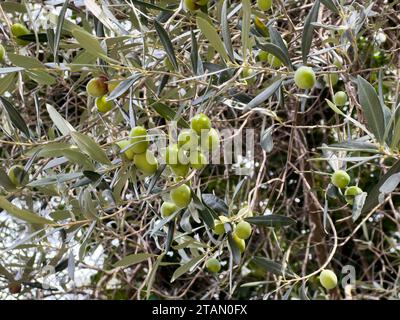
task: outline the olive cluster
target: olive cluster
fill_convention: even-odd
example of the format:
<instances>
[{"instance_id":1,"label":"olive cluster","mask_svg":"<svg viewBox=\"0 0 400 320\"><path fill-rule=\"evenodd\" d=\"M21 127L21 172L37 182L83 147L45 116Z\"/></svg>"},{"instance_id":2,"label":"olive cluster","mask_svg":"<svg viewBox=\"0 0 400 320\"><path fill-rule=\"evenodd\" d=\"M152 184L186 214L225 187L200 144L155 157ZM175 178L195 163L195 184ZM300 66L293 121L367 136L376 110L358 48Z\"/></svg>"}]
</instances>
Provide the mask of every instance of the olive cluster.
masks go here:
<instances>
[{"instance_id":1,"label":"olive cluster","mask_svg":"<svg viewBox=\"0 0 400 320\"><path fill-rule=\"evenodd\" d=\"M116 80L112 81L108 81L107 77L102 76L91 79L87 84L86 87L87 94L91 96L96 98L95 103L97 108L100 113L105 113L111 110L113 105L111 101L107 101L108 95L110 93L118 86L119 82Z\"/></svg>"},{"instance_id":2,"label":"olive cluster","mask_svg":"<svg viewBox=\"0 0 400 320\"><path fill-rule=\"evenodd\" d=\"M331 178L331 181L333 185L340 189L342 189L346 188L344 195L347 203L351 205L353 204L354 200L355 197L363 192L363 190L357 186L352 186L348 187L349 184L351 179L349 175L346 171L342 170L338 170L333 173L333 174Z\"/></svg>"}]
</instances>

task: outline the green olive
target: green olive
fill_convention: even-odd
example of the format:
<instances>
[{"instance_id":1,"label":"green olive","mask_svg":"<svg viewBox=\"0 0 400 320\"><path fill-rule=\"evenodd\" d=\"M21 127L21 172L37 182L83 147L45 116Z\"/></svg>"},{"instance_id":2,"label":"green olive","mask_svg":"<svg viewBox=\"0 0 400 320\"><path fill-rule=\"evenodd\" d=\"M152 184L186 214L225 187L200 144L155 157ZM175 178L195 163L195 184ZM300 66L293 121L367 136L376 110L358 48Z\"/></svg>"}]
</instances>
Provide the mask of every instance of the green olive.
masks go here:
<instances>
[{"instance_id":1,"label":"green olive","mask_svg":"<svg viewBox=\"0 0 400 320\"><path fill-rule=\"evenodd\" d=\"M191 119L191 128L199 135L201 135L203 130L205 130L207 131L211 129L211 121L204 113L200 113L196 115Z\"/></svg>"},{"instance_id":2,"label":"green olive","mask_svg":"<svg viewBox=\"0 0 400 320\"><path fill-rule=\"evenodd\" d=\"M197 133L193 130L191 129L187 129L182 131L181 132L178 136L178 147L183 149L186 150L192 150L196 148L197 148L199 141Z\"/></svg>"},{"instance_id":3,"label":"green olive","mask_svg":"<svg viewBox=\"0 0 400 320\"><path fill-rule=\"evenodd\" d=\"M177 177L186 177L190 169L189 164L173 164L175 165L170 165L170 166L174 173Z\"/></svg>"},{"instance_id":4,"label":"green olive","mask_svg":"<svg viewBox=\"0 0 400 320\"><path fill-rule=\"evenodd\" d=\"M342 91L337 91L339 92L336 92L333 98L333 102L338 106L344 106L346 103L348 99L347 95L346 93Z\"/></svg>"},{"instance_id":5,"label":"green olive","mask_svg":"<svg viewBox=\"0 0 400 320\"><path fill-rule=\"evenodd\" d=\"M150 150L146 150L146 152L138 154L135 154L133 160L135 165L144 175L148 176L152 175L157 171L158 167L158 162L154 155Z\"/></svg>"},{"instance_id":6,"label":"green olive","mask_svg":"<svg viewBox=\"0 0 400 320\"><path fill-rule=\"evenodd\" d=\"M23 166L21 165L15 165L11 167L8 172L8 176L10 180L15 186L19 187L27 184L29 180L28 173L26 172L25 171Z\"/></svg>"},{"instance_id":7,"label":"green olive","mask_svg":"<svg viewBox=\"0 0 400 320\"><path fill-rule=\"evenodd\" d=\"M268 61L268 58L270 54L267 52L262 50L258 53L258 57L259 61L266 62Z\"/></svg>"},{"instance_id":8,"label":"green olive","mask_svg":"<svg viewBox=\"0 0 400 320\"><path fill-rule=\"evenodd\" d=\"M119 85L121 81L119 80L111 80L107 82L107 87L108 93L110 93L115 90L115 88Z\"/></svg>"},{"instance_id":9,"label":"green olive","mask_svg":"<svg viewBox=\"0 0 400 320\"><path fill-rule=\"evenodd\" d=\"M144 127L140 126L137 126L131 129L129 136L130 136L130 142L133 146L130 148L135 154L143 153L146 151L149 145L147 131Z\"/></svg>"},{"instance_id":10,"label":"green olive","mask_svg":"<svg viewBox=\"0 0 400 320\"><path fill-rule=\"evenodd\" d=\"M122 140L115 143L119 146L119 148L122 150L129 146L131 144L129 140ZM133 158L135 154L132 150L131 148L130 148L123 152L128 160L133 160Z\"/></svg>"},{"instance_id":11,"label":"green olive","mask_svg":"<svg viewBox=\"0 0 400 320\"><path fill-rule=\"evenodd\" d=\"M212 151L216 150L219 146L220 141L218 133L215 129L214 130L213 128L209 130L207 134L203 135L201 138L201 148L206 151Z\"/></svg>"},{"instance_id":12,"label":"green olive","mask_svg":"<svg viewBox=\"0 0 400 320\"><path fill-rule=\"evenodd\" d=\"M86 88L87 93L91 96L96 97L101 97L107 94L108 88L105 78L101 77L97 77L92 79L87 83Z\"/></svg>"},{"instance_id":13,"label":"green olive","mask_svg":"<svg viewBox=\"0 0 400 320\"><path fill-rule=\"evenodd\" d=\"M214 258L210 258L206 263L206 266L209 271L213 273L218 273L220 271L221 267L221 265L218 259Z\"/></svg>"},{"instance_id":14,"label":"green olive","mask_svg":"<svg viewBox=\"0 0 400 320\"><path fill-rule=\"evenodd\" d=\"M237 216L239 216L243 218L251 217L255 216L254 215L250 208L248 207L250 206L245 206L239 210L237 214Z\"/></svg>"},{"instance_id":15,"label":"green olive","mask_svg":"<svg viewBox=\"0 0 400 320\"><path fill-rule=\"evenodd\" d=\"M161 210L161 215L165 218L171 215L178 210L178 208L174 203L170 202L164 202L161 207L160 212Z\"/></svg>"},{"instance_id":16,"label":"green olive","mask_svg":"<svg viewBox=\"0 0 400 320\"><path fill-rule=\"evenodd\" d=\"M345 171L341 170L336 170L338 171L335 171L331 178L331 180L332 184L336 186L338 188L345 188L350 182L350 176Z\"/></svg>"},{"instance_id":17,"label":"green olive","mask_svg":"<svg viewBox=\"0 0 400 320\"><path fill-rule=\"evenodd\" d=\"M98 111L102 113L105 113L111 110L112 108L112 102L110 101L106 101L107 97L105 94L104 96L96 98L95 102L97 107Z\"/></svg>"},{"instance_id":18,"label":"green olive","mask_svg":"<svg viewBox=\"0 0 400 320\"><path fill-rule=\"evenodd\" d=\"M200 170L204 168L204 167L207 163L207 159L205 155L201 152L199 151L195 151L190 153L190 164L193 169Z\"/></svg>"},{"instance_id":19,"label":"green olive","mask_svg":"<svg viewBox=\"0 0 400 320\"><path fill-rule=\"evenodd\" d=\"M230 222L229 218L228 218L225 216L219 216L219 219L215 219L214 222L214 227L213 232L218 235L221 235L225 233L225 229L224 224Z\"/></svg>"},{"instance_id":20,"label":"green olive","mask_svg":"<svg viewBox=\"0 0 400 320\"><path fill-rule=\"evenodd\" d=\"M262 11L268 11L272 6L272 0L257 0L257 4L258 8Z\"/></svg>"},{"instance_id":21,"label":"green olive","mask_svg":"<svg viewBox=\"0 0 400 320\"><path fill-rule=\"evenodd\" d=\"M188 185L184 184L183 184L178 187L170 191L170 197L172 201L177 207L181 208L185 208L190 204L191 200L191 190Z\"/></svg>"},{"instance_id":22,"label":"green olive","mask_svg":"<svg viewBox=\"0 0 400 320\"><path fill-rule=\"evenodd\" d=\"M232 238L235 243L239 249L242 254L245 250L246 245L245 240L240 238L234 233L232 236Z\"/></svg>"},{"instance_id":23,"label":"green olive","mask_svg":"<svg viewBox=\"0 0 400 320\"><path fill-rule=\"evenodd\" d=\"M305 66L300 66L296 71L294 76L294 80L297 86L302 89L310 89L314 86L316 81L316 77L314 72L312 68Z\"/></svg>"},{"instance_id":24,"label":"green olive","mask_svg":"<svg viewBox=\"0 0 400 320\"><path fill-rule=\"evenodd\" d=\"M363 191L362 189L356 186L351 186L347 188L344 195L345 195L346 202L351 205L353 205L354 200L355 196L356 196L362 193Z\"/></svg>"},{"instance_id":25,"label":"green olive","mask_svg":"<svg viewBox=\"0 0 400 320\"><path fill-rule=\"evenodd\" d=\"M319 277L321 285L325 288L329 290L330 290L336 287L337 285L337 277L335 273L331 270L326 269L321 272Z\"/></svg>"},{"instance_id":26,"label":"green olive","mask_svg":"<svg viewBox=\"0 0 400 320\"><path fill-rule=\"evenodd\" d=\"M248 222L244 221L240 221L236 226L235 230L235 234L241 239L245 240L249 238L251 234L252 230L251 226Z\"/></svg>"},{"instance_id":27,"label":"green olive","mask_svg":"<svg viewBox=\"0 0 400 320\"><path fill-rule=\"evenodd\" d=\"M327 86L331 85L334 86L338 83L339 78L338 74L334 73L330 73L332 74L325 74L323 77L324 81Z\"/></svg>"},{"instance_id":28,"label":"green olive","mask_svg":"<svg viewBox=\"0 0 400 320\"><path fill-rule=\"evenodd\" d=\"M23 24L19 23L16 23L11 26L11 32L13 36L15 39L16 43L23 46L29 44L29 41L23 40L17 37L29 34L30 34L30 32Z\"/></svg>"}]
</instances>

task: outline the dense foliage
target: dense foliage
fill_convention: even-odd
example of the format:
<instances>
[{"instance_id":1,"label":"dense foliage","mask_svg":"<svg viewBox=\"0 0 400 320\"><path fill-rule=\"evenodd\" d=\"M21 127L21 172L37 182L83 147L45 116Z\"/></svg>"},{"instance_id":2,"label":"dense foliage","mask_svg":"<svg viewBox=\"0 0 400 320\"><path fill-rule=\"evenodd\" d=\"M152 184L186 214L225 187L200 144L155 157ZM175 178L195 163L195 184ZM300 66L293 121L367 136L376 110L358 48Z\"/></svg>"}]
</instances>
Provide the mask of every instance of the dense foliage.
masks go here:
<instances>
[{"instance_id":1,"label":"dense foliage","mask_svg":"<svg viewBox=\"0 0 400 320\"><path fill-rule=\"evenodd\" d=\"M0 6L0 160L0 299L358 299L399 298L400 234L399 198L396 188L400 181L399 46L400 5L397 0L373 1L319 0L315 1L277 0L133 0L71 1L1 1Z\"/></svg>"}]
</instances>

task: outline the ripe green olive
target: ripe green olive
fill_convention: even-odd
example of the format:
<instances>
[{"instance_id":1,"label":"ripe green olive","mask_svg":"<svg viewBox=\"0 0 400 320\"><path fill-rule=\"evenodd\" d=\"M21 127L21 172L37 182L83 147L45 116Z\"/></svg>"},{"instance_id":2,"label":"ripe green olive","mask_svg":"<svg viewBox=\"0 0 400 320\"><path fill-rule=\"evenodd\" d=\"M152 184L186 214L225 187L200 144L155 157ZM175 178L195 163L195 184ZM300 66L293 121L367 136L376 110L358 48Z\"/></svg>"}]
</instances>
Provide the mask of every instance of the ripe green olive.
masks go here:
<instances>
[{"instance_id":1,"label":"ripe green olive","mask_svg":"<svg viewBox=\"0 0 400 320\"><path fill-rule=\"evenodd\" d=\"M211 128L211 121L208 116L207 117L204 113L200 113L196 115L191 119L191 128L199 135L203 134L202 133L202 130L210 130Z\"/></svg>"},{"instance_id":2,"label":"ripe green olive","mask_svg":"<svg viewBox=\"0 0 400 320\"><path fill-rule=\"evenodd\" d=\"M130 143L134 145L130 148L134 153L138 154L146 151L149 145L149 141L146 139L148 138L147 131L144 127L140 126L135 126L137 127L132 128L129 135L131 139L130 138Z\"/></svg>"},{"instance_id":3,"label":"ripe green olive","mask_svg":"<svg viewBox=\"0 0 400 320\"><path fill-rule=\"evenodd\" d=\"M185 7L189 10L192 11L194 11L200 8L200 6L193 0L184 0Z\"/></svg>"},{"instance_id":4,"label":"ripe green olive","mask_svg":"<svg viewBox=\"0 0 400 320\"><path fill-rule=\"evenodd\" d=\"M337 283L337 277L335 273L331 270L326 269L321 272L319 278L321 285L328 290L330 290L336 287Z\"/></svg>"},{"instance_id":5,"label":"ripe green olive","mask_svg":"<svg viewBox=\"0 0 400 320\"><path fill-rule=\"evenodd\" d=\"M16 186L22 186L27 184L29 180L29 178L27 172L25 172L24 167L21 165L15 165L11 167L8 172L8 176L11 182Z\"/></svg>"},{"instance_id":6,"label":"ripe green olive","mask_svg":"<svg viewBox=\"0 0 400 320\"><path fill-rule=\"evenodd\" d=\"M105 83L105 78L101 77L97 77L92 79L87 83L86 88L87 93L91 96L96 97L101 97L107 94L108 88L106 81Z\"/></svg>"},{"instance_id":7,"label":"ripe green olive","mask_svg":"<svg viewBox=\"0 0 400 320\"><path fill-rule=\"evenodd\" d=\"M171 215L178 210L178 208L174 203L170 202L164 202L161 207L160 212L161 210L161 215L165 218Z\"/></svg>"},{"instance_id":8,"label":"ripe green olive","mask_svg":"<svg viewBox=\"0 0 400 320\"><path fill-rule=\"evenodd\" d=\"M164 154L165 163L171 166L178 165L182 164L187 165L189 164L189 160L186 155L184 149L180 148L179 148L177 144L171 144L165 149Z\"/></svg>"},{"instance_id":9,"label":"ripe green olive","mask_svg":"<svg viewBox=\"0 0 400 320\"><path fill-rule=\"evenodd\" d=\"M346 103L348 98L346 93L342 91L337 91L339 92L336 92L333 98L333 102L338 106L344 106Z\"/></svg>"},{"instance_id":10,"label":"ripe green olive","mask_svg":"<svg viewBox=\"0 0 400 320\"><path fill-rule=\"evenodd\" d=\"M3 61L5 56L5 50L4 46L0 44L0 61Z\"/></svg>"},{"instance_id":11,"label":"ripe green olive","mask_svg":"<svg viewBox=\"0 0 400 320\"><path fill-rule=\"evenodd\" d=\"M181 208L185 208L190 204L191 200L191 190L189 186L185 184L183 184L178 187L170 191L170 197L172 201L177 207Z\"/></svg>"},{"instance_id":12,"label":"ripe green olive","mask_svg":"<svg viewBox=\"0 0 400 320\"><path fill-rule=\"evenodd\" d=\"M146 152L138 154L135 154L133 160L135 165L144 175L149 176L153 175L157 170L158 168L158 162L156 158L153 153L149 150L146 150Z\"/></svg>"},{"instance_id":13,"label":"ripe green olive","mask_svg":"<svg viewBox=\"0 0 400 320\"><path fill-rule=\"evenodd\" d=\"M272 6L272 0L257 0L257 5L260 10L264 11L268 11Z\"/></svg>"},{"instance_id":14,"label":"ripe green olive","mask_svg":"<svg viewBox=\"0 0 400 320\"><path fill-rule=\"evenodd\" d=\"M325 74L323 77L324 81L327 86L331 85L334 86L338 83L339 78L338 74L334 73L330 73L332 74Z\"/></svg>"},{"instance_id":15,"label":"ripe green olive","mask_svg":"<svg viewBox=\"0 0 400 320\"><path fill-rule=\"evenodd\" d=\"M129 146L130 145L130 141L128 140L117 141L116 143L119 147L122 150ZM132 150L131 148L130 148L123 152L128 160L133 160L133 158L135 154Z\"/></svg>"},{"instance_id":16,"label":"ripe green olive","mask_svg":"<svg viewBox=\"0 0 400 320\"><path fill-rule=\"evenodd\" d=\"M28 41L17 38L20 36L30 34L30 32L26 27L26 26L20 23L16 23L11 26L11 32L14 37L17 44L22 45L26 45L30 42Z\"/></svg>"},{"instance_id":17,"label":"ripe green olive","mask_svg":"<svg viewBox=\"0 0 400 320\"><path fill-rule=\"evenodd\" d=\"M112 102L110 101L106 101L107 97L107 95L104 95L104 96L96 98L95 103L99 112L104 113L105 113L111 110L112 108Z\"/></svg>"},{"instance_id":18,"label":"ripe green olive","mask_svg":"<svg viewBox=\"0 0 400 320\"><path fill-rule=\"evenodd\" d=\"M210 258L206 263L206 266L209 271L213 273L218 273L221 269L221 265L218 259L214 258Z\"/></svg>"},{"instance_id":19,"label":"ripe green olive","mask_svg":"<svg viewBox=\"0 0 400 320\"><path fill-rule=\"evenodd\" d=\"M300 66L296 71L294 76L294 80L297 86L302 89L310 89L315 85L316 79L315 73L311 67L304 66Z\"/></svg>"},{"instance_id":20,"label":"ripe green olive","mask_svg":"<svg viewBox=\"0 0 400 320\"><path fill-rule=\"evenodd\" d=\"M205 155L201 152L199 151L195 151L190 153L190 164L193 169L200 170L204 168L204 167L207 163L207 159Z\"/></svg>"},{"instance_id":21,"label":"ripe green olive","mask_svg":"<svg viewBox=\"0 0 400 320\"><path fill-rule=\"evenodd\" d=\"M350 182L350 177L347 172L346 172L343 170L339 170L335 171L331 178L331 180L332 184L341 189L346 187Z\"/></svg>"},{"instance_id":22,"label":"ripe green olive","mask_svg":"<svg viewBox=\"0 0 400 320\"><path fill-rule=\"evenodd\" d=\"M186 177L188 173L190 168L189 169L189 164L177 164L173 165L170 165L170 166L174 173L177 177Z\"/></svg>"},{"instance_id":23,"label":"ripe green olive","mask_svg":"<svg viewBox=\"0 0 400 320\"><path fill-rule=\"evenodd\" d=\"M245 240L249 238L251 234L252 230L251 226L248 222L244 221L240 221L236 226L235 230L235 234L241 239Z\"/></svg>"},{"instance_id":24,"label":"ripe green olive","mask_svg":"<svg viewBox=\"0 0 400 320\"><path fill-rule=\"evenodd\" d=\"M230 222L229 218L228 218L225 216L219 216L219 219L215 219L214 222L214 227L213 232L218 235L221 235L225 233L225 229L224 224Z\"/></svg>"},{"instance_id":25,"label":"ripe green olive","mask_svg":"<svg viewBox=\"0 0 400 320\"><path fill-rule=\"evenodd\" d=\"M239 249L242 254L245 250L246 245L245 240L244 240L240 238L234 233L232 236L232 238L235 243Z\"/></svg>"},{"instance_id":26,"label":"ripe green olive","mask_svg":"<svg viewBox=\"0 0 400 320\"><path fill-rule=\"evenodd\" d=\"M347 188L344 195L345 195L345 199L348 204L353 205L354 200L355 196L356 196L362 193L363 191L362 189L357 186L351 186Z\"/></svg>"},{"instance_id":27,"label":"ripe green olive","mask_svg":"<svg viewBox=\"0 0 400 320\"><path fill-rule=\"evenodd\" d=\"M213 128L209 130L207 134L201 136L201 148L204 150L213 151L217 149L219 145L220 141L218 133L215 129L213 129Z\"/></svg>"},{"instance_id":28,"label":"ripe green olive","mask_svg":"<svg viewBox=\"0 0 400 320\"><path fill-rule=\"evenodd\" d=\"M197 134L194 130L190 129L185 129L187 130L182 130L178 136L178 147L183 149L186 150L192 150L196 148L197 148L199 140Z\"/></svg>"},{"instance_id":29,"label":"ripe green olive","mask_svg":"<svg viewBox=\"0 0 400 320\"><path fill-rule=\"evenodd\" d=\"M259 61L266 62L268 61L269 53L265 51L261 50L258 54L258 57Z\"/></svg>"}]
</instances>

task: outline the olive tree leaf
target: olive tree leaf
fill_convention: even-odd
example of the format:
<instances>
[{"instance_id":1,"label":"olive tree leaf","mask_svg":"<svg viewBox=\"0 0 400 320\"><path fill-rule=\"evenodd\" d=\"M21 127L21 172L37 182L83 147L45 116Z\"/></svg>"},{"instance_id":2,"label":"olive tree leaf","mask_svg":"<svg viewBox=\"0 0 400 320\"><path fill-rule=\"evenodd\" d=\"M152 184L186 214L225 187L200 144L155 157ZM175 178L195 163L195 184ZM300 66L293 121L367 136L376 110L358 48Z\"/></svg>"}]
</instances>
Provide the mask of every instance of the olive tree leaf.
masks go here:
<instances>
[{"instance_id":1,"label":"olive tree leaf","mask_svg":"<svg viewBox=\"0 0 400 320\"><path fill-rule=\"evenodd\" d=\"M106 61L115 62L117 62L110 58L109 58L98 40L98 39L91 34L84 30L80 28L75 28L71 31L74 37L77 41L81 47L94 56L102 59Z\"/></svg>"},{"instance_id":2,"label":"olive tree leaf","mask_svg":"<svg viewBox=\"0 0 400 320\"><path fill-rule=\"evenodd\" d=\"M309 13L306 18L304 25L302 36L301 46L303 63L306 64L307 62L308 55L310 50L313 37L313 32L314 28L313 23L317 21L319 8L320 4L320 0L316 0L313 5Z\"/></svg>"},{"instance_id":3,"label":"olive tree leaf","mask_svg":"<svg viewBox=\"0 0 400 320\"><path fill-rule=\"evenodd\" d=\"M206 255L207 254L202 254L192 259L186 263L182 265L177 269L175 271L172 276L171 280L171 284L173 282L184 274L194 269L198 264Z\"/></svg>"},{"instance_id":4,"label":"olive tree leaf","mask_svg":"<svg viewBox=\"0 0 400 320\"><path fill-rule=\"evenodd\" d=\"M211 24L210 22L199 16L197 16L196 19L197 25L201 31L210 43L214 48L220 55L224 61L228 61L229 57L223 43L220 38L216 30Z\"/></svg>"},{"instance_id":5,"label":"olive tree leaf","mask_svg":"<svg viewBox=\"0 0 400 320\"><path fill-rule=\"evenodd\" d=\"M21 67L27 69L45 69L45 67L38 59L26 56L16 54L12 53L8 53L8 57L13 64L19 67Z\"/></svg>"},{"instance_id":6,"label":"olive tree leaf","mask_svg":"<svg viewBox=\"0 0 400 320\"><path fill-rule=\"evenodd\" d=\"M137 254L133 254L126 256L113 265L115 267L127 267L144 261L152 257L156 256L157 255L146 253L139 253Z\"/></svg>"},{"instance_id":7,"label":"olive tree leaf","mask_svg":"<svg viewBox=\"0 0 400 320\"><path fill-rule=\"evenodd\" d=\"M270 153L273 149L274 144L272 135L273 131L273 126L271 126L264 131L261 136L260 144L262 148L265 152Z\"/></svg>"},{"instance_id":8,"label":"olive tree leaf","mask_svg":"<svg viewBox=\"0 0 400 320\"><path fill-rule=\"evenodd\" d=\"M50 224L54 224L54 222L27 210L19 208L10 202L4 197L0 195L0 208L1 208L11 215L19 219L30 223L43 225Z\"/></svg>"},{"instance_id":9,"label":"olive tree leaf","mask_svg":"<svg viewBox=\"0 0 400 320\"><path fill-rule=\"evenodd\" d=\"M293 277L294 273L284 269L283 265L281 265L281 264L263 257L254 257L253 259L254 263L268 272L270 272L279 276L288 276Z\"/></svg>"},{"instance_id":10,"label":"olive tree leaf","mask_svg":"<svg viewBox=\"0 0 400 320\"><path fill-rule=\"evenodd\" d=\"M237 265L240 263L241 257L241 253L239 248L235 241L233 239L232 234L230 231L228 234L228 240L229 248L231 253L231 257L234 264Z\"/></svg>"},{"instance_id":11,"label":"olive tree leaf","mask_svg":"<svg viewBox=\"0 0 400 320\"><path fill-rule=\"evenodd\" d=\"M117 86L106 99L108 101L114 100L122 95L128 90L132 87L132 85L136 83L141 77L142 79L142 75L138 73L135 73L126 79L122 80Z\"/></svg>"},{"instance_id":12,"label":"olive tree leaf","mask_svg":"<svg viewBox=\"0 0 400 320\"><path fill-rule=\"evenodd\" d=\"M229 209L226 203L221 199L212 194L202 194L202 200L204 204L213 210L221 215L228 215L229 213Z\"/></svg>"},{"instance_id":13,"label":"olive tree leaf","mask_svg":"<svg viewBox=\"0 0 400 320\"><path fill-rule=\"evenodd\" d=\"M79 133L75 131L70 133L74 141L81 150L85 152L93 159L101 163L108 165L112 164L111 163L106 154L93 139L88 136L81 133Z\"/></svg>"},{"instance_id":14,"label":"olive tree leaf","mask_svg":"<svg viewBox=\"0 0 400 320\"><path fill-rule=\"evenodd\" d=\"M367 197L367 193L366 192L362 192L361 194L355 196L353 202L352 213L352 217L353 221L356 221L359 217L361 215L364 204Z\"/></svg>"},{"instance_id":15,"label":"olive tree leaf","mask_svg":"<svg viewBox=\"0 0 400 320\"><path fill-rule=\"evenodd\" d=\"M6 190L10 191L15 189L15 185L13 183L9 178L8 174L1 168L0 169L0 185Z\"/></svg>"},{"instance_id":16,"label":"olive tree leaf","mask_svg":"<svg viewBox=\"0 0 400 320\"><path fill-rule=\"evenodd\" d=\"M222 35L225 46L228 54L232 61L233 59L234 61L234 53L232 44L232 40L228 22L227 14L228 8L228 1L230 0L224 0L221 12L221 23Z\"/></svg>"},{"instance_id":17,"label":"olive tree leaf","mask_svg":"<svg viewBox=\"0 0 400 320\"><path fill-rule=\"evenodd\" d=\"M358 94L361 106L362 106L368 125L372 132L375 136L378 141L382 144L384 143L385 127L385 122L384 113L377 94L373 86L367 81L360 76L357 77L358 89Z\"/></svg>"},{"instance_id":18,"label":"olive tree leaf","mask_svg":"<svg viewBox=\"0 0 400 320\"><path fill-rule=\"evenodd\" d=\"M55 33L53 47L54 61L58 62L58 50L61 37L61 34L63 26L65 15L68 7L69 1L70 0L66 0L63 5L59 14L58 17L57 25Z\"/></svg>"},{"instance_id":19,"label":"olive tree leaf","mask_svg":"<svg viewBox=\"0 0 400 320\"><path fill-rule=\"evenodd\" d=\"M339 14L339 10L338 9L334 3L334 1L330 0L321 0L321 3L325 5L328 9L337 14Z\"/></svg>"},{"instance_id":20,"label":"olive tree leaf","mask_svg":"<svg viewBox=\"0 0 400 320\"><path fill-rule=\"evenodd\" d=\"M190 126L188 122L184 119L180 117L176 119L178 113L173 110L167 105L163 103L154 101L150 105L158 114L167 120L172 121L170 120L177 120L178 123L181 127L185 128L189 128Z\"/></svg>"},{"instance_id":21,"label":"olive tree leaf","mask_svg":"<svg viewBox=\"0 0 400 320\"><path fill-rule=\"evenodd\" d=\"M246 109L251 109L257 107L268 99L278 90L282 83L283 79L280 79L274 82L263 91L254 98L247 104Z\"/></svg>"},{"instance_id":22,"label":"olive tree leaf","mask_svg":"<svg viewBox=\"0 0 400 320\"><path fill-rule=\"evenodd\" d=\"M154 21L154 25L157 32L163 45L167 55L173 66L176 72L179 68L172 43L166 31L158 21Z\"/></svg>"},{"instance_id":23,"label":"olive tree leaf","mask_svg":"<svg viewBox=\"0 0 400 320\"><path fill-rule=\"evenodd\" d=\"M247 60L247 51L248 51L250 36L249 38L250 32L250 28L251 4L249 0L242 0L242 30L241 34L242 42L242 49L243 61L246 62Z\"/></svg>"},{"instance_id":24,"label":"olive tree leaf","mask_svg":"<svg viewBox=\"0 0 400 320\"><path fill-rule=\"evenodd\" d=\"M49 104L45 104L50 117L53 122L57 128L61 133L64 136L69 134L75 130L71 124L61 116L55 108Z\"/></svg>"},{"instance_id":25,"label":"olive tree leaf","mask_svg":"<svg viewBox=\"0 0 400 320\"><path fill-rule=\"evenodd\" d=\"M286 52L281 49L278 45L271 43L267 43L263 44L257 41L256 39L256 43L257 47L275 56L276 57L286 65L289 69L293 70L292 62Z\"/></svg>"},{"instance_id":26,"label":"olive tree leaf","mask_svg":"<svg viewBox=\"0 0 400 320\"><path fill-rule=\"evenodd\" d=\"M272 227L281 227L296 224L296 220L287 216L270 214L271 215L267 215L259 216L245 218L246 221L252 224L263 226Z\"/></svg>"},{"instance_id":27,"label":"olive tree leaf","mask_svg":"<svg viewBox=\"0 0 400 320\"><path fill-rule=\"evenodd\" d=\"M30 137L30 132L24 120L20 114L12 104L12 103L5 98L1 96L0 95L0 99L10 118L12 122L17 128L23 132L26 137Z\"/></svg>"}]
</instances>

